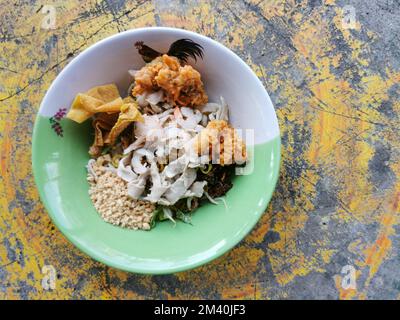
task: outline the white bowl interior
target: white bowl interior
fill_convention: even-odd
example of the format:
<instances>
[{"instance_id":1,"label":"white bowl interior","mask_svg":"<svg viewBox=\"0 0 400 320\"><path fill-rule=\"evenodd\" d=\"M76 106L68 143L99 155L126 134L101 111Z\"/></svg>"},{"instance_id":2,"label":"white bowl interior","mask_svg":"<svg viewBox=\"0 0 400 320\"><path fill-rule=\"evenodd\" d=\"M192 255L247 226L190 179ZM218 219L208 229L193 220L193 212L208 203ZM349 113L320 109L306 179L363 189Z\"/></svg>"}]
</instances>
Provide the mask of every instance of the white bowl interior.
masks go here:
<instances>
[{"instance_id":1,"label":"white bowl interior","mask_svg":"<svg viewBox=\"0 0 400 320\"><path fill-rule=\"evenodd\" d=\"M79 55L64 69L53 83L40 108L40 114L44 116L53 116L60 105L68 108L77 93L86 91L94 86L110 83L116 83L122 96L126 96L127 88L132 80L127 71L131 69L139 69L145 64L134 46L135 41L143 41L147 45L161 52L166 52L173 41L183 38L188 38L202 45L204 49L204 60L190 61L201 74L210 101L218 102L220 95L224 97L229 106L230 120L234 127L242 129L254 129L255 144L264 143L278 136L279 130L276 115L270 99L261 82L248 66L235 54L224 46L209 38L184 30L168 28L147 28L130 30L107 38L97 43Z\"/></svg>"}]
</instances>

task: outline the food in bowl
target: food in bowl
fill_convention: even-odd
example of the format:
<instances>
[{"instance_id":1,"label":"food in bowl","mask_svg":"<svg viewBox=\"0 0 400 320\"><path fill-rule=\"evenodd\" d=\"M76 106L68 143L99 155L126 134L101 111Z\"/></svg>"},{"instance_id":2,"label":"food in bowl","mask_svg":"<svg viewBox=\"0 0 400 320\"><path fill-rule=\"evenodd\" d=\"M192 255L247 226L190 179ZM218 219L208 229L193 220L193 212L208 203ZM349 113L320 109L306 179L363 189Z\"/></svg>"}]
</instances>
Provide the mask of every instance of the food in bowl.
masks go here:
<instances>
[{"instance_id":1,"label":"food in bowl","mask_svg":"<svg viewBox=\"0 0 400 320\"><path fill-rule=\"evenodd\" d=\"M173 42L167 53L162 54L140 42L135 45L146 64L139 70L128 70L133 80L126 97L121 97L115 83L98 86L76 96L67 115L70 120L81 123L90 119L94 130L94 142L88 151L91 157L87 165L87 179L90 185L89 193L94 206L104 220L110 223L132 229L150 230L159 221L170 220L175 224L177 219L191 224L191 216L196 209L205 202L217 203L225 201L223 197L233 186L232 178L236 167L245 164L247 157L245 143L237 130L233 128L229 122L228 106L222 96L219 102L210 102L199 72L187 62L189 58L203 58L203 51L200 45L188 39L183 39Z\"/></svg>"},{"instance_id":2,"label":"food in bowl","mask_svg":"<svg viewBox=\"0 0 400 320\"><path fill-rule=\"evenodd\" d=\"M32 140L32 152L33 172L40 196L51 218L63 234L80 250L95 259L112 267L136 273L155 274L167 274L187 270L207 263L232 249L255 225L263 213L272 196L279 174L280 150L280 139L279 128L273 105L263 85L248 65L230 50L213 40L193 32L179 29L154 27L134 29L116 34L95 44L78 55L63 69L48 89L36 118ZM224 196L227 210L221 200L218 205L206 204L199 207L191 217L193 226L177 221L175 228L170 221L159 223L149 232L134 231L107 223L100 217L88 195L87 171L86 166L90 158L88 151L93 142L94 131L91 119L80 124L63 117L77 93L84 92L95 86L110 83L116 83L122 98L132 80L126 70L139 69L144 65L142 57L135 52L134 44L138 39L162 52L167 52L170 44L181 38L189 38L204 47L204 57L195 63L190 59L189 63L199 71L209 100L219 102L222 94L229 106L229 124L235 128L241 129L246 139L246 167L236 169L232 187Z\"/></svg>"}]
</instances>

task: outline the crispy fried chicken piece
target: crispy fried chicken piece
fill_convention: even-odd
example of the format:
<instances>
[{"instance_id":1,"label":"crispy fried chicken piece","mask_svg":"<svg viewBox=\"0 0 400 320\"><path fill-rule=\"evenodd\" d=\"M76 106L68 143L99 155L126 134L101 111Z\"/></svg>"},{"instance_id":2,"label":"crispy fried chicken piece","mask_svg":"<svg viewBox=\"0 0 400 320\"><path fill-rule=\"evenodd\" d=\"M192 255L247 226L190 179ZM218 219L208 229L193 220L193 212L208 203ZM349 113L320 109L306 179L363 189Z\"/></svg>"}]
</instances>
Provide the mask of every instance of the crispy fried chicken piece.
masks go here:
<instances>
[{"instance_id":1,"label":"crispy fried chicken piece","mask_svg":"<svg viewBox=\"0 0 400 320\"><path fill-rule=\"evenodd\" d=\"M194 150L200 155L208 155L211 157L217 157L217 159L213 158L213 160L218 160L218 164L223 165L227 165L235 163L242 164L246 159L246 148L245 144L234 128L233 128L224 120L213 120L208 123L207 127L200 132L194 141Z\"/></svg>"},{"instance_id":2,"label":"crispy fried chicken piece","mask_svg":"<svg viewBox=\"0 0 400 320\"><path fill-rule=\"evenodd\" d=\"M139 70L135 77L135 86L132 92L134 96L142 94L147 91L156 91L162 88L166 96L166 101L177 106L197 106L202 105L208 102L208 97L205 92L203 82L202 84L200 73L191 66L187 65L181 66L178 59L165 54L155 59Z\"/></svg>"}]
</instances>

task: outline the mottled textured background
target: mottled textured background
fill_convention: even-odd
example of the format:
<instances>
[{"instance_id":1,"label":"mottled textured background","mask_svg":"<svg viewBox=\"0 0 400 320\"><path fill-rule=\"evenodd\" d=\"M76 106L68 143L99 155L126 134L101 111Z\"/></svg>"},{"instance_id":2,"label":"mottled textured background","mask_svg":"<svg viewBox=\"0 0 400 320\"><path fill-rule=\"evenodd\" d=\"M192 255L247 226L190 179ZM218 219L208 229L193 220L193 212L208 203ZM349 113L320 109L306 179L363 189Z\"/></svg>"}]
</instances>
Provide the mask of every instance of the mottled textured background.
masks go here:
<instances>
[{"instance_id":1,"label":"mottled textured background","mask_svg":"<svg viewBox=\"0 0 400 320\"><path fill-rule=\"evenodd\" d=\"M266 0L214 1L45 1L2 1L0 8L0 298L35 299L197 298L300 299L396 299L400 297L400 216L399 212L400 184L399 116L400 110L400 2L396 0L353 1L349 0L270 1ZM145 276L125 273L95 262L72 246L53 225L39 200L31 172L31 133L36 113L47 88L64 66L84 49L104 37L132 28L155 25L185 28L214 38L233 50L249 64L264 83L276 107L282 135L282 169L277 189L267 211L254 230L235 249L212 263L194 270L169 276ZM47 291L41 287L43 265L53 265L57 271L56 290ZM54 31L40 28L45 15L40 11L45 4L54 5L57 15ZM351 265L356 274L356 288L343 287L342 267ZM351 11L355 11L355 21L343 21Z\"/></svg>"}]
</instances>

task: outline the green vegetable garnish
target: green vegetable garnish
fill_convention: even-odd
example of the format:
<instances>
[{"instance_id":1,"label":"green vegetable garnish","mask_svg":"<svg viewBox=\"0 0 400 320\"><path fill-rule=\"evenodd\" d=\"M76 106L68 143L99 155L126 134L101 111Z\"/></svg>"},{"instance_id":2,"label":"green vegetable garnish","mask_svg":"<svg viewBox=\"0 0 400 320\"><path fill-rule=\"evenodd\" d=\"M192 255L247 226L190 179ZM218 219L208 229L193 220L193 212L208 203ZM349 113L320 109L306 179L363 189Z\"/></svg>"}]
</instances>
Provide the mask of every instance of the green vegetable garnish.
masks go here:
<instances>
[{"instance_id":1,"label":"green vegetable garnish","mask_svg":"<svg viewBox=\"0 0 400 320\"><path fill-rule=\"evenodd\" d=\"M191 213L188 213L186 214L181 211L177 211L176 214L176 218L184 222L185 223L192 225L191 220Z\"/></svg>"},{"instance_id":2,"label":"green vegetable garnish","mask_svg":"<svg viewBox=\"0 0 400 320\"><path fill-rule=\"evenodd\" d=\"M213 164L208 164L206 169L202 168L200 168L200 170L203 174L207 174L211 172L213 166L211 165Z\"/></svg>"}]
</instances>

